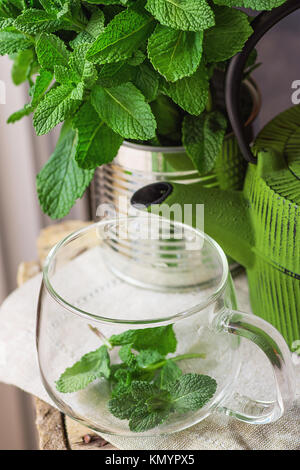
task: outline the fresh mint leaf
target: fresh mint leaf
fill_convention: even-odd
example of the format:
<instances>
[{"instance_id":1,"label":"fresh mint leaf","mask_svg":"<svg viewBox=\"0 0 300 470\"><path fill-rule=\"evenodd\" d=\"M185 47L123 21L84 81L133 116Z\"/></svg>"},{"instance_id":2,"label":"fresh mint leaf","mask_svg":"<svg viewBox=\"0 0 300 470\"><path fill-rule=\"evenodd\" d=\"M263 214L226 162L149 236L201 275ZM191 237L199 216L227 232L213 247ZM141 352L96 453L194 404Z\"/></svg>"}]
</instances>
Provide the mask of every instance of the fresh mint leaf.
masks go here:
<instances>
[{"instance_id":1,"label":"fresh mint leaf","mask_svg":"<svg viewBox=\"0 0 300 470\"><path fill-rule=\"evenodd\" d=\"M222 5L230 7L240 7L251 8L251 9L259 11L264 10L271 10L283 4L287 0L214 0L214 2L218 5Z\"/></svg>"},{"instance_id":2,"label":"fresh mint leaf","mask_svg":"<svg viewBox=\"0 0 300 470\"><path fill-rule=\"evenodd\" d=\"M139 404L135 408L131 414L129 422L129 427L132 432L144 432L148 430L152 429L163 423L168 417L170 413L169 408L164 408L149 412L147 405Z\"/></svg>"},{"instance_id":3,"label":"fresh mint leaf","mask_svg":"<svg viewBox=\"0 0 300 470\"><path fill-rule=\"evenodd\" d=\"M173 29L161 25L157 25L155 30L149 39L148 44L148 56L154 68L169 81L173 82L184 77L192 75L196 70L200 63L202 55L202 50L203 32L187 32Z\"/></svg>"},{"instance_id":4,"label":"fresh mint leaf","mask_svg":"<svg viewBox=\"0 0 300 470\"><path fill-rule=\"evenodd\" d=\"M98 85L93 88L91 96L91 101L99 115L107 125L113 129L113 131L125 138L138 139L149 139L155 135L156 123L150 107L146 102L144 97L140 91L131 83L126 83L115 87L108 88L104 88Z\"/></svg>"},{"instance_id":5,"label":"fresh mint leaf","mask_svg":"<svg viewBox=\"0 0 300 470\"><path fill-rule=\"evenodd\" d=\"M57 14L60 10L62 6L60 2L55 0L39 0L40 3L43 7L46 12L50 14Z\"/></svg>"},{"instance_id":6,"label":"fresh mint leaf","mask_svg":"<svg viewBox=\"0 0 300 470\"><path fill-rule=\"evenodd\" d=\"M0 31L4 31L10 27L14 25L14 19L12 18L1 18L0 16Z\"/></svg>"},{"instance_id":7,"label":"fresh mint leaf","mask_svg":"<svg viewBox=\"0 0 300 470\"><path fill-rule=\"evenodd\" d=\"M170 413L172 405L172 401L170 393L167 391L157 389L155 386L145 382L133 382L131 386L131 392L133 397L136 401L137 405L131 414L129 424L130 430L134 432L143 432L157 426L166 420Z\"/></svg>"},{"instance_id":8,"label":"fresh mint leaf","mask_svg":"<svg viewBox=\"0 0 300 470\"><path fill-rule=\"evenodd\" d=\"M136 401L130 392L125 393L119 396L111 399L108 404L109 411L116 417L120 419L125 419L129 420L136 407Z\"/></svg>"},{"instance_id":9,"label":"fresh mint leaf","mask_svg":"<svg viewBox=\"0 0 300 470\"><path fill-rule=\"evenodd\" d=\"M111 399L109 403L109 411L115 416L121 419L128 419L130 430L134 432L143 432L149 429L151 429L162 423L169 415L171 407L171 397L168 391L161 391L157 389L152 385L146 382L136 381L131 384L130 392L125 393L118 397Z\"/></svg>"},{"instance_id":10,"label":"fresh mint leaf","mask_svg":"<svg viewBox=\"0 0 300 470\"><path fill-rule=\"evenodd\" d=\"M152 102L158 96L160 78L158 74L153 69L151 65L146 63L143 63L137 67L136 70L134 81L135 86L140 90L145 97L148 102Z\"/></svg>"},{"instance_id":11,"label":"fresh mint leaf","mask_svg":"<svg viewBox=\"0 0 300 470\"><path fill-rule=\"evenodd\" d=\"M108 88L114 87L119 85L133 80L136 74L135 68L130 65L128 65L128 61L122 61L110 64L106 64L102 66L100 71L98 75L98 79L97 83L103 87Z\"/></svg>"},{"instance_id":12,"label":"fresh mint leaf","mask_svg":"<svg viewBox=\"0 0 300 470\"><path fill-rule=\"evenodd\" d=\"M183 124L183 143L189 156L193 162L194 166L198 170L200 174L205 174L212 170L218 156L222 150L223 142L227 127L227 121L223 115L220 112L216 111L206 114L204 113L198 117L186 115L184 119Z\"/></svg>"},{"instance_id":13,"label":"fresh mint leaf","mask_svg":"<svg viewBox=\"0 0 300 470\"><path fill-rule=\"evenodd\" d=\"M189 411L194 411L201 408L212 398L215 393L217 388L217 384L215 380L209 376L189 373L181 376L176 382L170 384L167 388L171 396L172 405L174 406L175 411L182 413Z\"/></svg>"},{"instance_id":14,"label":"fresh mint leaf","mask_svg":"<svg viewBox=\"0 0 300 470\"><path fill-rule=\"evenodd\" d=\"M24 11L15 21L15 25L17 29L27 33L33 34L43 32L54 32L58 30L62 27L62 22L57 19L56 15L52 13L48 13L44 10L41 10L32 8Z\"/></svg>"},{"instance_id":15,"label":"fresh mint leaf","mask_svg":"<svg viewBox=\"0 0 300 470\"><path fill-rule=\"evenodd\" d=\"M130 58L128 58L127 62L128 64L133 66L137 66L141 64L145 61L146 57L146 55L140 50L136 50Z\"/></svg>"},{"instance_id":16,"label":"fresh mint leaf","mask_svg":"<svg viewBox=\"0 0 300 470\"><path fill-rule=\"evenodd\" d=\"M60 65L54 65L54 71L55 79L59 84L63 84L70 85L74 86L79 82L77 74L68 67L67 67Z\"/></svg>"},{"instance_id":17,"label":"fresh mint leaf","mask_svg":"<svg viewBox=\"0 0 300 470\"><path fill-rule=\"evenodd\" d=\"M94 108L88 101L81 107L74 120L74 126L78 132L78 139L75 159L80 167L86 169L93 169L103 164L111 162L116 155L123 141L122 137L115 133L103 122Z\"/></svg>"},{"instance_id":18,"label":"fresh mint leaf","mask_svg":"<svg viewBox=\"0 0 300 470\"><path fill-rule=\"evenodd\" d=\"M65 44L61 39L56 36L52 34L43 33L39 35L39 36L36 42L36 53L40 64L43 68L54 71L54 66L59 66L57 65L65 66L68 64L69 56L70 55Z\"/></svg>"},{"instance_id":19,"label":"fresh mint leaf","mask_svg":"<svg viewBox=\"0 0 300 470\"><path fill-rule=\"evenodd\" d=\"M94 42L95 38L85 31L81 31L72 41L69 42L70 47L75 48L78 46L82 45L91 44Z\"/></svg>"},{"instance_id":20,"label":"fresh mint leaf","mask_svg":"<svg viewBox=\"0 0 300 470\"><path fill-rule=\"evenodd\" d=\"M33 43L22 34L17 32L3 31L0 34L0 55L13 54L18 52L24 50L28 49L32 47Z\"/></svg>"},{"instance_id":21,"label":"fresh mint leaf","mask_svg":"<svg viewBox=\"0 0 300 470\"><path fill-rule=\"evenodd\" d=\"M93 176L93 171L80 169L75 160L77 140L76 132L70 128L70 122L66 122L62 128L61 135L54 152L50 159L38 175L37 178L37 190L40 204L44 212L54 219L61 218L68 214L75 201L82 196L86 188L89 184Z\"/></svg>"},{"instance_id":22,"label":"fresh mint leaf","mask_svg":"<svg viewBox=\"0 0 300 470\"><path fill-rule=\"evenodd\" d=\"M134 353L132 351L132 346L133 345L129 344L121 347L119 351L119 356L123 363L124 363L130 368L135 368L136 366L136 357Z\"/></svg>"},{"instance_id":23,"label":"fresh mint leaf","mask_svg":"<svg viewBox=\"0 0 300 470\"><path fill-rule=\"evenodd\" d=\"M4 0L0 0L0 17L5 18L15 18L20 14L20 10L22 10L24 5L21 4L24 2L18 1Z\"/></svg>"},{"instance_id":24,"label":"fresh mint leaf","mask_svg":"<svg viewBox=\"0 0 300 470\"><path fill-rule=\"evenodd\" d=\"M33 49L26 49L28 50L20 51L17 55L14 61L12 69L12 80L15 85L19 85L24 82L29 78L31 69L31 65L34 58L34 54Z\"/></svg>"},{"instance_id":25,"label":"fresh mint leaf","mask_svg":"<svg viewBox=\"0 0 300 470\"><path fill-rule=\"evenodd\" d=\"M241 51L246 41L252 33L253 31L249 23L247 15L238 10L222 7L217 7L214 9L215 15L216 25L212 28L206 31L204 37L204 46L205 56L208 62L218 62L226 60L230 58L238 52Z\"/></svg>"},{"instance_id":26,"label":"fresh mint leaf","mask_svg":"<svg viewBox=\"0 0 300 470\"><path fill-rule=\"evenodd\" d=\"M192 115L200 115L205 108L208 100L209 81L206 68L202 63L197 71L192 76L183 78L173 83L165 82L163 88L166 94L179 106Z\"/></svg>"},{"instance_id":27,"label":"fresh mint leaf","mask_svg":"<svg viewBox=\"0 0 300 470\"><path fill-rule=\"evenodd\" d=\"M94 85L97 79L98 74L95 66L86 59L86 54L88 47L85 43L76 47L70 57L69 61L69 65L71 69L77 76L77 82L82 81L85 87L89 89Z\"/></svg>"},{"instance_id":28,"label":"fresh mint leaf","mask_svg":"<svg viewBox=\"0 0 300 470\"><path fill-rule=\"evenodd\" d=\"M45 93L48 89L53 79L53 73L50 71L43 69L41 69L39 74L36 79L34 86L33 86L31 91L32 101L31 105L34 109L37 106L43 97Z\"/></svg>"},{"instance_id":29,"label":"fresh mint leaf","mask_svg":"<svg viewBox=\"0 0 300 470\"><path fill-rule=\"evenodd\" d=\"M145 350L155 350L163 355L170 353L175 352L177 345L177 341L172 325L168 325L160 327L131 330L127 330L126 332L116 335L111 336L110 341L113 346L119 346L128 344L132 344L133 348L138 351Z\"/></svg>"},{"instance_id":30,"label":"fresh mint leaf","mask_svg":"<svg viewBox=\"0 0 300 470\"><path fill-rule=\"evenodd\" d=\"M140 368L144 368L148 366L159 362L164 360L165 356L165 355L160 354L157 350L145 349L147 350L141 350L139 354L136 357L137 363Z\"/></svg>"},{"instance_id":31,"label":"fresh mint leaf","mask_svg":"<svg viewBox=\"0 0 300 470\"><path fill-rule=\"evenodd\" d=\"M114 5L114 4L118 5L123 4L125 5L128 2L125 0L101 0L99 3L99 0L86 0L86 3L100 5L98 4L105 5Z\"/></svg>"},{"instance_id":32,"label":"fresh mint leaf","mask_svg":"<svg viewBox=\"0 0 300 470\"><path fill-rule=\"evenodd\" d=\"M87 25L85 31L89 34L94 38L96 38L105 31L105 19L104 14L101 9L97 10L92 14L88 24Z\"/></svg>"},{"instance_id":33,"label":"fresh mint leaf","mask_svg":"<svg viewBox=\"0 0 300 470\"><path fill-rule=\"evenodd\" d=\"M108 379L110 375L110 361L106 346L101 346L100 348L83 356L80 360L71 367L66 369L66 370L60 377L56 384L57 390L61 393L70 393L82 390L97 379L103 377Z\"/></svg>"},{"instance_id":34,"label":"fresh mint leaf","mask_svg":"<svg viewBox=\"0 0 300 470\"><path fill-rule=\"evenodd\" d=\"M157 385L162 389L166 389L170 384L174 382L181 377L182 373L181 369L179 368L175 362L170 359L169 359L162 368L156 381Z\"/></svg>"},{"instance_id":35,"label":"fresh mint leaf","mask_svg":"<svg viewBox=\"0 0 300 470\"><path fill-rule=\"evenodd\" d=\"M101 64L116 62L129 58L140 45L140 43L146 39L152 31L154 26L154 21L152 17L144 12L133 8L129 8L116 15L113 19L92 45L87 54L87 58L94 63Z\"/></svg>"},{"instance_id":36,"label":"fresh mint leaf","mask_svg":"<svg viewBox=\"0 0 300 470\"><path fill-rule=\"evenodd\" d=\"M51 90L47 93L42 101L38 106L34 115L34 125L37 135L42 135L47 133L56 126L56 125L65 120L72 114L73 114L80 105L82 89L78 88L75 88L71 85L60 85L60 86Z\"/></svg>"},{"instance_id":37,"label":"fresh mint leaf","mask_svg":"<svg viewBox=\"0 0 300 470\"><path fill-rule=\"evenodd\" d=\"M155 395L156 391L156 390L155 386L145 381L133 381L131 385L131 391L132 395L137 402L141 401L142 400L145 404L145 401L154 395Z\"/></svg>"},{"instance_id":38,"label":"fresh mint leaf","mask_svg":"<svg viewBox=\"0 0 300 470\"><path fill-rule=\"evenodd\" d=\"M30 115L33 111L33 110L30 104L26 104L23 109L17 111L10 115L7 121L8 124L13 123L14 123L20 120L24 117Z\"/></svg>"},{"instance_id":39,"label":"fresh mint leaf","mask_svg":"<svg viewBox=\"0 0 300 470\"><path fill-rule=\"evenodd\" d=\"M206 0L147 0L146 8L161 24L177 30L190 31L200 31L212 27L214 24L214 15L212 10Z\"/></svg>"}]
</instances>

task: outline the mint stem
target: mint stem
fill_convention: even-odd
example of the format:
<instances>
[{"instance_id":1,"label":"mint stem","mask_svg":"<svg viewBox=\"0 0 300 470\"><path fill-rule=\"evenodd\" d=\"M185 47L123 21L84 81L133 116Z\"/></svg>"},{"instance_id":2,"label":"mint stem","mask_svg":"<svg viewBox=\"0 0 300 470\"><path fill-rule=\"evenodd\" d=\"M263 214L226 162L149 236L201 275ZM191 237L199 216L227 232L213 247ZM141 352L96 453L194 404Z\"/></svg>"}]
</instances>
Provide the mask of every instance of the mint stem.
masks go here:
<instances>
[{"instance_id":1,"label":"mint stem","mask_svg":"<svg viewBox=\"0 0 300 470\"><path fill-rule=\"evenodd\" d=\"M187 354L179 355L175 357L164 360L148 366L143 369L146 370L155 370L160 368L164 366L168 360L174 361L175 362L187 359L200 358L204 359L206 358L206 354L202 353L189 353L191 354Z\"/></svg>"},{"instance_id":2,"label":"mint stem","mask_svg":"<svg viewBox=\"0 0 300 470\"><path fill-rule=\"evenodd\" d=\"M110 351L111 350L113 349L113 347L109 341L103 333L101 333L101 331L89 324L90 325L88 325L90 329L96 336L100 338Z\"/></svg>"}]
</instances>

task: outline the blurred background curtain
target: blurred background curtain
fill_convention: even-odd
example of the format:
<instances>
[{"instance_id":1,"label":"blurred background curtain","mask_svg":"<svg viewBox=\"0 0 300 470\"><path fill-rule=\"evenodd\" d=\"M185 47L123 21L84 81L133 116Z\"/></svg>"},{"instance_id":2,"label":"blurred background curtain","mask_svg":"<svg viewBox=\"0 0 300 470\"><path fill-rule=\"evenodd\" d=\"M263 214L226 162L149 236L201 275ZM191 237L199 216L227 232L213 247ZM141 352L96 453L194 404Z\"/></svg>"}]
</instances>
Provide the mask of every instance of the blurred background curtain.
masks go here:
<instances>
[{"instance_id":1,"label":"blurred background curtain","mask_svg":"<svg viewBox=\"0 0 300 470\"><path fill-rule=\"evenodd\" d=\"M12 112L21 108L28 99L26 86L16 87L11 83L10 74L11 65L9 59L0 57L0 79L6 84L6 104L0 104L0 303L10 291L15 288L17 268L21 261L36 259L36 239L41 228L53 222L41 213L37 201L34 177L53 151L57 135L57 131L48 136L37 138L34 134L30 116L12 126L5 124L7 118ZM300 35L300 12L296 12L269 33L258 46L259 60L263 64L255 73L255 78L262 92L263 100L263 107L256 125L257 130L279 112L291 106L292 82L300 79L300 56L298 47ZM33 413L30 401L24 394L17 390L0 384L0 449L32 449L36 447L33 422ZM85 220L88 215L86 199L79 202L68 217Z\"/></svg>"}]
</instances>

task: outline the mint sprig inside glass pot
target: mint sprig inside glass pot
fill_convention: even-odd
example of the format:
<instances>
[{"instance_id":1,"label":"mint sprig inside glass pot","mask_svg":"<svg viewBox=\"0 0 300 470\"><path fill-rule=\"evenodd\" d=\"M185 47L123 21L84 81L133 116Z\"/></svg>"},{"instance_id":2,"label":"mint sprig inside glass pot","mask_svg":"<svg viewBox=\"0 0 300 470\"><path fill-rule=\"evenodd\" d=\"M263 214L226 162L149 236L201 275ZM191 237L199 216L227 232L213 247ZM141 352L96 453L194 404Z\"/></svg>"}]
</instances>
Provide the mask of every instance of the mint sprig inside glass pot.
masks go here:
<instances>
[{"instance_id":1,"label":"mint sprig inside glass pot","mask_svg":"<svg viewBox=\"0 0 300 470\"><path fill-rule=\"evenodd\" d=\"M37 178L38 197L43 211L53 218L60 218L67 214L77 198L81 197L89 184L97 167L112 161L124 139L149 145L184 146L196 169L205 174L211 170L221 149L228 125L225 111L218 101L213 83L216 70L225 70L227 61L240 50L253 31L247 14L234 7L248 7L258 10L271 9L283 4L285 0L180 0L173 2L166 0L86 0L0 0L0 55L8 54L13 58L12 79L16 85L28 81L30 100L23 108L10 116L8 122L12 123L34 112L33 122L37 135L46 134L60 123L64 125L55 151ZM246 75L255 67L255 54L247 64Z\"/></svg>"},{"instance_id":2,"label":"mint sprig inside glass pot","mask_svg":"<svg viewBox=\"0 0 300 470\"><path fill-rule=\"evenodd\" d=\"M56 384L57 390L62 393L73 393L83 389L98 379L103 378L110 382L111 390L111 398L108 404L109 411L117 418L129 421L129 427L132 432L144 432L164 423L173 412L183 413L200 409L212 398L216 391L217 384L214 379L206 375L191 373L183 374L178 364L184 359L204 359L206 354L196 353L186 354L168 357L169 353L175 353L177 346L177 340L172 325L159 327L134 330L129 330L106 339L98 329L90 326L91 330L98 335L104 343L100 348L85 355L76 363L62 374ZM109 351L116 347L120 347L119 352L120 363L111 365Z\"/></svg>"}]
</instances>

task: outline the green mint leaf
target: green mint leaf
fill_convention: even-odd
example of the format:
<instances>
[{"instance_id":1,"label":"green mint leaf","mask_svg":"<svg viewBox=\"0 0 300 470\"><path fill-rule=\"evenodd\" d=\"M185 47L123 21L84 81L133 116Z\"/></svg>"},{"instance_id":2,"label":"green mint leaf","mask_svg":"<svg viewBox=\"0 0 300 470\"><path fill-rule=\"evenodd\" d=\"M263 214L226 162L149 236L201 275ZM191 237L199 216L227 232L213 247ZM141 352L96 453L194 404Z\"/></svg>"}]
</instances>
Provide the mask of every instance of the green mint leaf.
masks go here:
<instances>
[{"instance_id":1,"label":"green mint leaf","mask_svg":"<svg viewBox=\"0 0 300 470\"><path fill-rule=\"evenodd\" d=\"M160 391L153 385L146 382L138 381L133 381L131 387L130 404L135 403L135 407L134 405L130 407L130 414L128 411L126 419L130 418L129 425L131 431L136 432L142 432L155 427L162 423L168 416L170 412L172 399L170 393L167 391Z\"/></svg>"},{"instance_id":2,"label":"green mint leaf","mask_svg":"<svg viewBox=\"0 0 300 470\"><path fill-rule=\"evenodd\" d=\"M14 60L12 70L12 80L15 85L19 85L27 80L30 75L31 67L34 58L34 54L33 49L28 49L23 51L19 52Z\"/></svg>"},{"instance_id":3,"label":"green mint leaf","mask_svg":"<svg viewBox=\"0 0 300 470\"><path fill-rule=\"evenodd\" d=\"M74 119L74 126L78 132L78 140L75 159L80 167L86 169L94 169L98 166L112 161L116 155L123 141L122 137L115 133L100 119L98 114L90 103L86 102L81 108Z\"/></svg>"},{"instance_id":4,"label":"green mint leaf","mask_svg":"<svg viewBox=\"0 0 300 470\"><path fill-rule=\"evenodd\" d=\"M46 12L52 14L56 14L60 11L62 6L60 2L55 0L39 0L40 3L43 7Z\"/></svg>"},{"instance_id":5,"label":"green mint leaf","mask_svg":"<svg viewBox=\"0 0 300 470\"><path fill-rule=\"evenodd\" d=\"M69 61L69 65L71 69L77 76L77 81L81 81L84 83L85 87L90 89L95 83L97 79L98 74L95 66L86 59L86 55L88 48L87 44L83 44L76 47L70 57Z\"/></svg>"},{"instance_id":6,"label":"green mint leaf","mask_svg":"<svg viewBox=\"0 0 300 470\"><path fill-rule=\"evenodd\" d=\"M32 47L33 43L24 36L23 34L15 32L2 31L0 34L0 55L13 54L23 50L28 49Z\"/></svg>"},{"instance_id":7,"label":"green mint leaf","mask_svg":"<svg viewBox=\"0 0 300 470\"><path fill-rule=\"evenodd\" d=\"M116 62L129 58L133 53L148 36L152 32L154 25L154 21L152 17L144 12L133 8L129 8L116 15L112 21L108 25L105 30L96 40L88 51L87 58L94 63L101 64Z\"/></svg>"},{"instance_id":8,"label":"green mint leaf","mask_svg":"<svg viewBox=\"0 0 300 470\"><path fill-rule=\"evenodd\" d=\"M105 26L105 19L104 14L101 9L94 11L86 27L85 31L89 34L94 38L96 38L101 34L104 32Z\"/></svg>"},{"instance_id":9,"label":"green mint leaf","mask_svg":"<svg viewBox=\"0 0 300 470\"><path fill-rule=\"evenodd\" d=\"M56 15L52 13L47 13L46 11L32 8L26 10L16 19L15 24L17 29L27 33L53 32L59 30L62 26L61 20L57 20Z\"/></svg>"},{"instance_id":10,"label":"green mint leaf","mask_svg":"<svg viewBox=\"0 0 300 470\"><path fill-rule=\"evenodd\" d=\"M126 83L115 87L109 88L104 88L98 85L93 88L91 96L92 103L99 115L107 125L113 129L113 131L119 134L124 138L139 139L143 140L152 138L155 135L156 123L150 107L146 102L144 97L140 91L131 83Z\"/></svg>"},{"instance_id":11,"label":"green mint leaf","mask_svg":"<svg viewBox=\"0 0 300 470\"><path fill-rule=\"evenodd\" d=\"M30 104L26 104L23 109L17 111L10 115L6 122L9 123L7 124L14 123L20 120L24 117L30 115L33 111L33 109Z\"/></svg>"},{"instance_id":12,"label":"green mint leaf","mask_svg":"<svg viewBox=\"0 0 300 470\"><path fill-rule=\"evenodd\" d=\"M14 19L12 18L0 18L0 31L5 31L7 29L12 26L13 28L14 24Z\"/></svg>"},{"instance_id":13,"label":"green mint leaf","mask_svg":"<svg viewBox=\"0 0 300 470\"><path fill-rule=\"evenodd\" d=\"M206 31L204 37L204 46L205 56L208 62L217 62L226 60L230 58L238 52L241 51L246 41L252 33L253 31L249 23L247 15L240 11L223 7L215 7L215 13L216 25L212 28Z\"/></svg>"},{"instance_id":14,"label":"green mint leaf","mask_svg":"<svg viewBox=\"0 0 300 470\"><path fill-rule=\"evenodd\" d=\"M41 69L39 74L36 79L34 86L33 86L31 91L32 101L31 105L34 109L36 107L44 96L45 93L48 89L53 79L53 73L47 70L43 69Z\"/></svg>"},{"instance_id":15,"label":"green mint leaf","mask_svg":"<svg viewBox=\"0 0 300 470\"><path fill-rule=\"evenodd\" d=\"M132 57L128 58L127 61L128 64L133 66L137 66L141 64L145 61L146 57L146 56L141 50L137 50L133 53Z\"/></svg>"},{"instance_id":16,"label":"green mint leaf","mask_svg":"<svg viewBox=\"0 0 300 470\"><path fill-rule=\"evenodd\" d=\"M128 2L125 0L101 0L101 2L98 1L100 0L86 0L86 3L100 5L98 4L105 5L117 5L124 4L124 5Z\"/></svg>"},{"instance_id":17,"label":"green mint leaf","mask_svg":"<svg viewBox=\"0 0 300 470\"><path fill-rule=\"evenodd\" d=\"M206 68L202 63L197 71L192 76L183 78L173 83L169 83L165 82L163 88L165 92L173 101L190 114L195 115L200 115L205 108L208 100L209 81Z\"/></svg>"},{"instance_id":18,"label":"green mint leaf","mask_svg":"<svg viewBox=\"0 0 300 470\"><path fill-rule=\"evenodd\" d=\"M122 61L110 64L106 64L102 66L98 76L98 80L97 83L103 87L108 88L115 87L123 83L129 82L129 81L133 80L136 74L134 67L128 65L128 61Z\"/></svg>"},{"instance_id":19,"label":"green mint leaf","mask_svg":"<svg viewBox=\"0 0 300 470\"><path fill-rule=\"evenodd\" d=\"M125 419L129 420L136 407L136 401L130 392L128 392L116 397L111 399L108 404L109 411L116 417L120 419Z\"/></svg>"},{"instance_id":20,"label":"green mint leaf","mask_svg":"<svg viewBox=\"0 0 300 470\"><path fill-rule=\"evenodd\" d=\"M80 104L80 94L77 95L78 90L71 85L62 85L49 91L45 96L45 97L38 106L35 113L33 122L37 135L42 135L47 133L59 123L67 119L70 115L76 111Z\"/></svg>"},{"instance_id":21,"label":"green mint leaf","mask_svg":"<svg viewBox=\"0 0 300 470\"><path fill-rule=\"evenodd\" d=\"M220 112L216 111L196 117L187 115L184 119L183 124L183 143L195 167L199 172L201 174L205 174L212 170L215 164L216 159L222 150L223 142L227 127L227 121L223 115Z\"/></svg>"},{"instance_id":22,"label":"green mint leaf","mask_svg":"<svg viewBox=\"0 0 300 470\"><path fill-rule=\"evenodd\" d=\"M162 368L157 379L156 380L156 384L162 389L163 389L167 388L170 384L174 382L181 377L182 373L181 369L177 366L175 362L171 360L168 360Z\"/></svg>"},{"instance_id":23,"label":"green mint leaf","mask_svg":"<svg viewBox=\"0 0 300 470\"><path fill-rule=\"evenodd\" d=\"M54 65L54 74L56 82L63 84L73 85L73 86L79 82L77 74L73 72L70 68L60 65Z\"/></svg>"},{"instance_id":24,"label":"green mint leaf","mask_svg":"<svg viewBox=\"0 0 300 470\"><path fill-rule=\"evenodd\" d=\"M95 38L93 38L90 34L85 31L81 31L71 42L70 40L69 44L74 50L77 46L91 44L94 42Z\"/></svg>"},{"instance_id":25,"label":"green mint leaf","mask_svg":"<svg viewBox=\"0 0 300 470\"><path fill-rule=\"evenodd\" d=\"M172 404L175 410L182 413L192 410L191 411L201 408L212 398L216 391L217 385L216 381L212 378L208 376L190 373L181 376L177 381L169 385L167 388L171 395L172 399Z\"/></svg>"},{"instance_id":26,"label":"green mint leaf","mask_svg":"<svg viewBox=\"0 0 300 470\"><path fill-rule=\"evenodd\" d=\"M161 354L157 351L155 350L148 349L144 350L141 350L139 354L136 357L138 366L141 368L144 368L152 364L154 364L164 360L165 356Z\"/></svg>"},{"instance_id":27,"label":"green mint leaf","mask_svg":"<svg viewBox=\"0 0 300 470\"><path fill-rule=\"evenodd\" d=\"M0 17L7 18L14 18L18 16L20 12L17 4L17 7L14 2L10 0L1 0L0 3Z\"/></svg>"},{"instance_id":28,"label":"green mint leaf","mask_svg":"<svg viewBox=\"0 0 300 470\"><path fill-rule=\"evenodd\" d=\"M106 346L101 346L100 348L83 356L80 360L71 367L66 369L66 370L60 377L56 384L57 390L62 393L72 393L83 389L98 378L104 377L108 379L110 374L110 361Z\"/></svg>"},{"instance_id":29,"label":"green mint leaf","mask_svg":"<svg viewBox=\"0 0 300 470\"><path fill-rule=\"evenodd\" d=\"M121 396L119 395L124 395L125 393L129 393L129 386L127 385L122 381L119 381L113 388L111 394L111 398L118 398Z\"/></svg>"},{"instance_id":30,"label":"green mint leaf","mask_svg":"<svg viewBox=\"0 0 300 470\"><path fill-rule=\"evenodd\" d=\"M271 10L283 4L287 0L214 0L214 3L230 7L237 6L235 7L240 7L251 8L251 9L259 11L264 10Z\"/></svg>"},{"instance_id":31,"label":"green mint leaf","mask_svg":"<svg viewBox=\"0 0 300 470\"><path fill-rule=\"evenodd\" d=\"M132 346L133 345L129 344L121 347L119 351L119 356L123 363L124 363L130 368L135 368L136 366L136 357L134 353L132 351Z\"/></svg>"},{"instance_id":32,"label":"green mint leaf","mask_svg":"<svg viewBox=\"0 0 300 470\"><path fill-rule=\"evenodd\" d=\"M167 408L165 409L149 412L148 407L142 404L138 404L140 405L136 406L131 414L129 423L129 427L132 432L144 432L148 430L152 429L163 423L168 417L170 413L170 409Z\"/></svg>"},{"instance_id":33,"label":"green mint leaf","mask_svg":"<svg viewBox=\"0 0 300 470\"><path fill-rule=\"evenodd\" d=\"M80 169L75 160L75 156L77 143L76 132L70 128L69 122L66 122L62 128L61 135L54 152L50 159L38 175L37 178L37 190L40 204L44 212L54 219L61 218L68 214L75 201L82 196L86 188L89 184L93 176L94 171Z\"/></svg>"},{"instance_id":34,"label":"green mint leaf","mask_svg":"<svg viewBox=\"0 0 300 470\"><path fill-rule=\"evenodd\" d=\"M155 394L156 391L155 386L145 381L133 381L131 385L131 391L132 395L137 402L141 401L142 399L145 403L145 401Z\"/></svg>"},{"instance_id":35,"label":"green mint leaf","mask_svg":"<svg viewBox=\"0 0 300 470\"><path fill-rule=\"evenodd\" d=\"M110 339L111 344L114 346L119 346L128 344L132 344L133 348L138 351L150 349L158 351L160 354L165 355L176 351L177 343L176 337L172 325L169 325L160 327L140 329L136 330L129 330L118 335L113 335Z\"/></svg>"},{"instance_id":36,"label":"green mint leaf","mask_svg":"<svg viewBox=\"0 0 300 470\"><path fill-rule=\"evenodd\" d=\"M151 66L146 63L143 63L137 67L135 76L134 81L135 86L140 90L145 97L148 102L155 100L158 94L160 78L159 76Z\"/></svg>"},{"instance_id":37,"label":"green mint leaf","mask_svg":"<svg viewBox=\"0 0 300 470\"><path fill-rule=\"evenodd\" d=\"M155 30L149 39L148 44L148 56L154 68L169 81L173 82L184 77L192 75L196 70L200 63L202 55L202 50L203 32L188 32L171 29L165 26L157 25Z\"/></svg>"},{"instance_id":38,"label":"green mint leaf","mask_svg":"<svg viewBox=\"0 0 300 470\"><path fill-rule=\"evenodd\" d=\"M200 31L212 27L214 24L214 15L212 10L206 0L147 0L146 9L162 24L178 30L189 31Z\"/></svg>"},{"instance_id":39,"label":"green mint leaf","mask_svg":"<svg viewBox=\"0 0 300 470\"><path fill-rule=\"evenodd\" d=\"M44 68L53 71L55 65L67 66L69 57L69 52L65 44L61 39L56 36L52 34L43 33L39 35L39 36L36 42L36 52L40 65Z\"/></svg>"}]
</instances>

